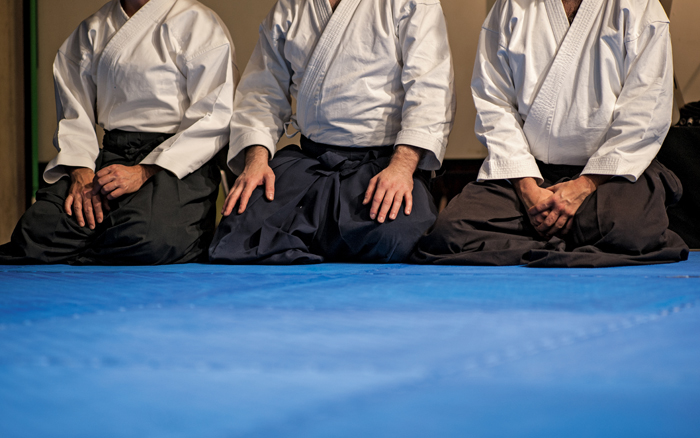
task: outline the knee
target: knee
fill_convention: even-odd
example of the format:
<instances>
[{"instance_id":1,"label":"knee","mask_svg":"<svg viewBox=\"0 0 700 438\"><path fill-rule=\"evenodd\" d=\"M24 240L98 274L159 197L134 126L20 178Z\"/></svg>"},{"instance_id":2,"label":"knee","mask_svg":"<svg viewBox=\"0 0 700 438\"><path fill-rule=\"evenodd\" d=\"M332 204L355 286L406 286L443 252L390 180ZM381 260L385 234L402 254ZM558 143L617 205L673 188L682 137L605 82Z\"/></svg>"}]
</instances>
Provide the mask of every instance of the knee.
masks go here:
<instances>
[{"instance_id":1,"label":"knee","mask_svg":"<svg viewBox=\"0 0 700 438\"><path fill-rule=\"evenodd\" d=\"M440 215L435 223L421 237L416 247L419 251L435 255L458 253L462 250L462 246L457 241L456 236L465 234L458 231L461 221L455 221L447 215Z\"/></svg>"},{"instance_id":2,"label":"knee","mask_svg":"<svg viewBox=\"0 0 700 438\"><path fill-rule=\"evenodd\" d=\"M175 229L175 227L157 226L149 226L149 224L141 224L131 228L123 245L126 264L153 265L193 262L200 260L206 248L203 233L195 233L190 229Z\"/></svg>"},{"instance_id":3,"label":"knee","mask_svg":"<svg viewBox=\"0 0 700 438\"><path fill-rule=\"evenodd\" d=\"M406 261L413 251L422 235L434 224L436 217L435 213L429 210L422 212L418 212L414 211L410 216L402 216L397 220L379 225L375 232L377 233L376 244L377 254L381 254L384 258L383 262L395 263Z\"/></svg>"},{"instance_id":4,"label":"knee","mask_svg":"<svg viewBox=\"0 0 700 438\"><path fill-rule=\"evenodd\" d=\"M643 254L656 249L663 245L665 238L665 233L669 224L665 206L665 193L658 191L643 198L630 196L623 198L622 196L610 197L599 202L597 214L597 224L590 224L594 229L599 230L601 241L599 245L606 251L618 253L638 253Z\"/></svg>"}]
</instances>

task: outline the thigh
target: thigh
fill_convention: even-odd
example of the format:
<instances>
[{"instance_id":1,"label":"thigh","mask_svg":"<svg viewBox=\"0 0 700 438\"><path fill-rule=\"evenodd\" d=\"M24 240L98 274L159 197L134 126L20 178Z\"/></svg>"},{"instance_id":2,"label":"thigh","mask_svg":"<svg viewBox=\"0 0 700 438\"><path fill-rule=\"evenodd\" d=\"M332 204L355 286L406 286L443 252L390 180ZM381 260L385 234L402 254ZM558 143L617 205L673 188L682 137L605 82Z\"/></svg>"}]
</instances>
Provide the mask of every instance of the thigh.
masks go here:
<instances>
[{"instance_id":1,"label":"thigh","mask_svg":"<svg viewBox=\"0 0 700 438\"><path fill-rule=\"evenodd\" d=\"M112 210L108 216L106 229L95 238L89 249L83 253L79 262L89 264L130 264L155 265L201 261L212 238L215 224L215 211L220 175L213 163L208 163L181 180L167 171L161 171L153 177L136 192L122 197L112 203Z\"/></svg>"},{"instance_id":2,"label":"thigh","mask_svg":"<svg viewBox=\"0 0 700 438\"><path fill-rule=\"evenodd\" d=\"M502 265L523 263L523 255L529 251L559 244L558 238L548 242L541 239L531 225L521 202L511 184L502 180L468 184L459 195L454 198L439 216L435 224L420 240L411 261L419 263L474 264Z\"/></svg>"},{"instance_id":3,"label":"thigh","mask_svg":"<svg viewBox=\"0 0 700 438\"><path fill-rule=\"evenodd\" d=\"M631 254L644 254L666 246L669 239L667 206L677 202L682 192L681 184L672 172L655 160L637 181L633 183L623 178L616 178L600 186L598 190L586 200L575 217L568 245L573 249L584 246L593 246L605 252Z\"/></svg>"},{"instance_id":4,"label":"thigh","mask_svg":"<svg viewBox=\"0 0 700 438\"><path fill-rule=\"evenodd\" d=\"M407 260L420 236L436 221L437 213L432 197L422 177L414 176L413 199L413 207L410 215L405 214L403 204L395 220L388 219L382 224L369 217L370 206L362 203L370 180L389 163L385 162L369 163L350 177L341 180L337 206L329 217L336 223L327 225L327 232L323 234L326 241L325 250L329 255L329 260L374 263L398 263Z\"/></svg>"},{"instance_id":5,"label":"thigh","mask_svg":"<svg viewBox=\"0 0 700 438\"><path fill-rule=\"evenodd\" d=\"M74 216L69 216L64 209L64 205L70 186L70 179L63 178L55 183L38 191L35 203L27 210L18 223L12 235L11 242L2 250L11 254L13 261L8 257L2 262L31 263L71 263L80 251L87 245L90 238L96 232L85 226L81 228Z\"/></svg>"},{"instance_id":6,"label":"thigh","mask_svg":"<svg viewBox=\"0 0 700 438\"><path fill-rule=\"evenodd\" d=\"M283 150L271 160L270 165L275 174L275 195L272 201L265 199L263 186L254 190L245 212L238 214L235 210L231 215L224 217L220 223L209 251L210 261L218 263L268 263L272 264L313 263L324 261L320 254L313 254L310 249L312 239L317 232L324 210L325 198L328 192L327 174L318 173L315 169L320 162L304 155L298 148L291 147Z\"/></svg>"}]
</instances>

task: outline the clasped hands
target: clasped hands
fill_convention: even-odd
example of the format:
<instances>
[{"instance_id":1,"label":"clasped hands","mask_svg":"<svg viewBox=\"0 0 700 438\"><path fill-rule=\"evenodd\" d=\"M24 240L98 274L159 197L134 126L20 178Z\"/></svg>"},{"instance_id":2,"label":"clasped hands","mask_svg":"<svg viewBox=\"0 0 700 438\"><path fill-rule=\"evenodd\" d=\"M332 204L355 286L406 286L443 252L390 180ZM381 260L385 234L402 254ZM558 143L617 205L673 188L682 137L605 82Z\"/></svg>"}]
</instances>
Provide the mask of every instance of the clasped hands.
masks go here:
<instances>
[{"instance_id":1,"label":"clasped hands","mask_svg":"<svg viewBox=\"0 0 700 438\"><path fill-rule=\"evenodd\" d=\"M539 187L534 178L523 178L511 180L517 193L527 209L527 213L531 223L542 237L549 239L555 236L562 237L568 234L572 228L574 216L586 198L596 191L599 185L609 180L610 176L600 175L582 175L578 178L554 185L545 189Z\"/></svg>"},{"instance_id":2,"label":"clasped hands","mask_svg":"<svg viewBox=\"0 0 700 438\"><path fill-rule=\"evenodd\" d=\"M389 166L374 177L370 181L363 200L363 205L371 205L369 214L371 219L383 224L388 218L392 220L396 219L403 203L405 215L410 215L413 205L412 193L413 189L413 176L421 156L420 150L409 146L398 145L395 150ZM262 146L251 146L246 151L246 162L244 170L236 180L224 204L222 215L227 216L233 212L234 207L238 202L238 214L243 213L255 188L264 184L266 198L270 201L274 200L275 186L275 175L268 163L269 155L267 149Z\"/></svg>"},{"instance_id":3,"label":"clasped hands","mask_svg":"<svg viewBox=\"0 0 700 438\"><path fill-rule=\"evenodd\" d=\"M83 228L86 224L92 230L104 220L104 212L110 210L107 200L114 200L124 195L138 191L149 178L159 172L161 168L154 165L137 165L133 166L111 165L100 170L96 173L90 168L71 168L69 172L71 179L71 184L68 195L64 203L64 210L71 217L74 213L78 224Z\"/></svg>"}]
</instances>

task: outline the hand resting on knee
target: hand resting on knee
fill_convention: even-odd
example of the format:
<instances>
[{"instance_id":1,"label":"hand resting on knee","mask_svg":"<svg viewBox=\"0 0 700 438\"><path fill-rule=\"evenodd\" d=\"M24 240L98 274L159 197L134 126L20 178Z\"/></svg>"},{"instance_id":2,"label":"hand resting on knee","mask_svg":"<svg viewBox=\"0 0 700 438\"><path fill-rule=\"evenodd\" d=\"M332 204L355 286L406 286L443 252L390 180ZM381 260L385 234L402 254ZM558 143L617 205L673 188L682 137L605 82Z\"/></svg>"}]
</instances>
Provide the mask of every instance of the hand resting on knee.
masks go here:
<instances>
[{"instance_id":1,"label":"hand resting on knee","mask_svg":"<svg viewBox=\"0 0 700 438\"><path fill-rule=\"evenodd\" d=\"M370 180L362 205L367 205L372 201L370 212L370 218L374 220L376 218L379 223L384 223L387 216L392 220L396 219L402 204L405 200L404 213L408 216L411 212L413 204L412 192L413 188L413 176L421 157L421 151L414 147L399 145L395 150L389 166Z\"/></svg>"},{"instance_id":2,"label":"hand resting on knee","mask_svg":"<svg viewBox=\"0 0 700 438\"><path fill-rule=\"evenodd\" d=\"M225 201L222 213L225 216L229 216L232 212L236 204L239 203L238 214L242 214L245 210L249 200L255 188L261 185L265 185L266 198L270 201L274 200L274 191L275 175L269 165L269 151L263 146L251 146L246 149L246 161L244 169L240 176L236 180Z\"/></svg>"}]
</instances>

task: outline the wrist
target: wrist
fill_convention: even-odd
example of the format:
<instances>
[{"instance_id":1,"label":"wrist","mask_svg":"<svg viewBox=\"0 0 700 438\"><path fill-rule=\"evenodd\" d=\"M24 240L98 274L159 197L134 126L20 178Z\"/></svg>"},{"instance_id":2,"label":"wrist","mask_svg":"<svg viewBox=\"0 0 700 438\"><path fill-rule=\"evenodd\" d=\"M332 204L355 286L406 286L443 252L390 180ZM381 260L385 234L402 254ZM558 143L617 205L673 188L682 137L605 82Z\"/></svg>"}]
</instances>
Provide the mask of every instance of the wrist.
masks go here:
<instances>
[{"instance_id":1,"label":"wrist","mask_svg":"<svg viewBox=\"0 0 700 438\"><path fill-rule=\"evenodd\" d=\"M510 181L513 185L516 191L520 196L523 193L528 193L534 190L540 188L535 178L529 177L510 179Z\"/></svg>"},{"instance_id":2,"label":"wrist","mask_svg":"<svg viewBox=\"0 0 700 438\"><path fill-rule=\"evenodd\" d=\"M397 145L394 151L390 164L403 169L411 174L415 172L422 156L423 150L418 148L404 145Z\"/></svg>"},{"instance_id":3,"label":"wrist","mask_svg":"<svg viewBox=\"0 0 700 438\"><path fill-rule=\"evenodd\" d=\"M140 166L142 170L144 181L148 180L148 179L156 174L162 170L163 169L159 166L155 165L142 165L142 164L138 166Z\"/></svg>"},{"instance_id":4,"label":"wrist","mask_svg":"<svg viewBox=\"0 0 700 438\"><path fill-rule=\"evenodd\" d=\"M246 167L253 163L269 163L270 154L266 147L258 145L250 146L251 147L246 148L245 155L245 165Z\"/></svg>"},{"instance_id":5,"label":"wrist","mask_svg":"<svg viewBox=\"0 0 700 438\"><path fill-rule=\"evenodd\" d=\"M590 175L580 175L576 180L582 187L586 191L590 194L596 191L600 185L608 181L612 177L605 175Z\"/></svg>"},{"instance_id":6,"label":"wrist","mask_svg":"<svg viewBox=\"0 0 700 438\"><path fill-rule=\"evenodd\" d=\"M72 181L75 181L82 176L86 176L90 178L95 174L92 169L84 167L67 167L66 170L70 177Z\"/></svg>"}]
</instances>

